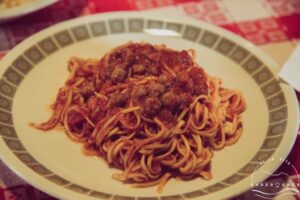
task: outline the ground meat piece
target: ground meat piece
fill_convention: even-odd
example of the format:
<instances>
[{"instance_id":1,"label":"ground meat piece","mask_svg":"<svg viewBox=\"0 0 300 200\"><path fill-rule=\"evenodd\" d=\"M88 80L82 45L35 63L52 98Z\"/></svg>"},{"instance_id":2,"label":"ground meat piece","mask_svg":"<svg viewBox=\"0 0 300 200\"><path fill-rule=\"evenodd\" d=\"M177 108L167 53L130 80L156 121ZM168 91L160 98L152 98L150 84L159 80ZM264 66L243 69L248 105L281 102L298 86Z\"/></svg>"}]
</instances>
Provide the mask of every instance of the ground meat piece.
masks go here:
<instances>
[{"instance_id":1,"label":"ground meat piece","mask_svg":"<svg viewBox=\"0 0 300 200\"><path fill-rule=\"evenodd\" d=\"M139 53L135 54L134 61L135 64L141 64L145 66L149 65L151 62L145 53L143 52L144 53Z\"/></svg>"},{"instance_id":2,"label":"ground meat piece","mask_svg":"<svg viewBox=\"0 0 300 200\"><path fill-rule=\"evenodd\" d=\"M158 63L160 60L160 55L156 52L152 52L148 54L147 53L148 58L154 63Z\"/></svg>"},{"instance_id":3,"label":"ground meat piece","mask_svg":"<svg viewBox=\"0 0 300 200\"><path fill-rule=\"evenodd\" d=\"M134 74L142 75L145 74L146 70L146 67L144 65L140 64L135 64L132 66L132 70Z\"/></svg>"},{"instance_id":4,"label":"ground meat piece","mask_svg":"<svg viewBox=\"0 0 300 200\"><path fill-rule=\"evenodd\" d=\"M204 95L208 94L208 85L205 83L198 83L200 84L195 84L193 90L193 94L195 95L206 94Z\"/></svg>"},{"instance_id":5,"label":"ground meat piece","mask_svg":"<svg viewBox=\"0 0 300 200\"><path fill-rule=\"evenodd\" d=\"M191 91L193 87L193 81L187 72L181 72L177 77L177 86L181 88L180 89L188 91Z\"/></svg>"},{"instance_id":6,"label":"ground meat piece","mask_svg":"<svg viewBox=\"0 0 300 200\"><path fill-rule=\"evenodd\" d=\"M168 91L170 92L167 92L163 94L161 100L162 98L162 101L163 105L167 107L173 109L171 108L175 108L178 104L179 100L179 97L172 91Z\"/></svg>"},{"instance_id":7,"label":"ground meat piece","mask_svg":"<svg viewBox=\"0 0 300 200\"><path fill-rule=\"evenodd\" d=\"M141 87L137 87L134 91L134 96L138 98L145 97L148 93L148 88L147 90L146 86L139 86Z\"/></svg>"},{"instance_id":8,"label":"ground meat piece","mask_svg":"<svg viewBox=\"0 0 300 200\"><path fill-rule=\"evenodd\" d=\"M145 100L144 111L146 115L152 116L156 115L159 111L161 107L161 101L156 97L149 97Z\"/></svg>"},{"instance_id":9,"label":"ground meat piece","mask_svg":"<svg viewBox=\"0 0 300 200\"><path fill-rule=\"evenodd\" d=\"M193 60L192 58L186 50L184 50L180 52L179 60L179 64L180 63L182 67L188 67L192 65L193 64Z\"/></svg>"},{"instance_id":10,"label":"ground meat piece","mask_svg":"<svg viewBox=\"0 0 300 200\"><path fill-rule=\"evenodd\" d=\"M126 94L122 93L115 93L111 95L109 101L110 101L110 105L114 107L114 106L119 107L121 107L125 105L127 100L130 97Z\"/></svg>"},{"instance_id":11,"label":"ground meat piece","mask_svg":"<svg viewBox=\"0 0 300 200\"><path fill-rule=\"evenodd\" d=\"M158 81L158 82L162 84L166 87L171 87L173 83L173 79L164 74L163 74L159 76Z\"/></svg>"},{"instance_id":12,"label":"ground meat piece","mask_svg":"<svg viewBox=\"0 0 300 200\"><path fill-rule=\"evenodd\" d=\"M132 65L133 62L134 64L134 54L133 56L132 51L126 58L125 62L126 64L126 68L127 68Z\"/></svg>"},{"instance_id":13,"label":"ground meat piece","mask_svg":"<svg viewBox=\"0 0 300 200\"><path fill-rule=\"evenodd\" d=\"M162 50L162 56L161 60L162 58L166 64L172 68L177 65L179 65L179 63L177 61L178 57L178 53L173 51Z\"/></svg>"},{"instance_id":14,"label":"ground meat piece","mask_svg":"<svg viewBox=\"0 0 300 200\"><path fill-rule=\"evenodd\" d=\"M184 50L180 52L168 51L164 51L162 52L163 54L162 58L166 63L168 66L174 69L174 67L179 66L180 66L181 70L182 68L186 68L193 64L193 60L192 58L187 51Z\"/></svg>"},{"instance_id":15,"label":"ground meat piece","mask_svg":"<svg viewBox=\"0 0 300 200\"><path fill-rule=\"evenodd\" d=\"M194 82L194 84L198 84L202 82L206 82L207 78L206 77L203 69L199 67L192 67L192 68L189 73L190 76Z\"/></svg>"},{"instance_id":16,"label":"ground meat piece","mask_svg":"<svg viewBox=\"0 0 300 200\"><path fill-rule=\"evenodd\" d=\"M124 81L126 78L127 74L125 70L119 67L117 67L112 71L111 78L111 79L114 84L120 82Z\"/></svg>"},{"instance_id":17,"label":"ground meat piece","mask_svg":"<svg viewBox=\"0 0 300 200\"><path fill-rule=\"evenodd\" d=\"M162 94L165 90L165 89L164 85L163 85L159 83L153 83L149 85L149 95L152 96L158 96Z\"/></svg>"},{"instance_id":18,"label":"ground meat piece","mask_svg":"<svg viewBox=\"0 0 300 200\"><path fill-rule=\"evenodd\" d=\"M87 82L83 83L83 84L80 91L81 95L85 98L87 98L92 95L93 95L95 90L94 85L92 82Z\"/></svg>"},{"instance_id":19,"label":"ground meat piece","mask_svg":"<svg viewBox=\"0 0 300 200\"><path fill-rule=\"evenodd\" d=\"M164 121L168 122L172 122L175 121L175 117L170 110L166 109L163 109L159 114L159 118Z\"/></svg>"},{"instance_id":20,"label":"ground meat piece","mask_svg":"<svg viewBox=\"0 0 300 200\"><path fill-rule=\"evenodd\" d=\"M162 83L162 84L168 81L168 79L167 75L163 74L161 74L158 78L158 82Z\"/></svg>"},{"instance_id":21,"label":"ground meat piece","mask_svg":"<svg viewBox=\"0 0 300 200\"><path fill-rule=\"evenodd\" d=\"M156 64L152 64L149 66L149 70L150 74L155 75L156 75L156 76L160 74L159 68Z\"/></svg>"},{"instance_id":22,"label":"ground meat piece","mask_svg":"<svg viewBox=\"0 0 300 200\"><path fill-rule=\"evenodd\" d=\"M186 72L182 72L178 74L177 79L177 80L183 84L186 84L190 79L190 77L188 73Z\"/></svg>"},{"instance_id":23,"label":"ground meat piece","mask_svg":"<svg viewBox=\"0 0 300 200\"><path fill-rule=\"evenodd\" d=\"M105 80L110 78L113 70L113 66L112 68L110 65L106 67L105 66L103 74L101 74L101 78Z\"/></svg>"},{"instance_id":24,"label":"ground meat piece","mask_svg":"<svg viewBox=\"0 0 300 200\"><path fill-rule=\"evenodd\" d=\"M183 109L189 106L193 99L191 94L189 93L181 93L179 96L179 108L182 109Z\"/></svg>"},{"instance_id":25,"label":"ground meat piece","mask_svg":"<svg viewBox=\"0 0 300 200\"><path fill-rule=\"evenodd\" d=\"M192 67L192 68L189 73L189 74L193 81L194 85L193 89L193 93L194 95L207 94L208 92L207 78L203 69L199 67Z\"/></svg>"},{"instance_id":26,"label":"ground meat piece","mask_svg":"<svg viewBox=\"0 0 300 200\"><path fill-rule=\"evenodd\" d=\"M125 63L123 62L127 60L126 59L130 52L130 50L126 48L121 48L123 49L119 49L112 53L109 57L109 63L113 66L117 65L121 63Z\"/></svg>"}]
</instances>

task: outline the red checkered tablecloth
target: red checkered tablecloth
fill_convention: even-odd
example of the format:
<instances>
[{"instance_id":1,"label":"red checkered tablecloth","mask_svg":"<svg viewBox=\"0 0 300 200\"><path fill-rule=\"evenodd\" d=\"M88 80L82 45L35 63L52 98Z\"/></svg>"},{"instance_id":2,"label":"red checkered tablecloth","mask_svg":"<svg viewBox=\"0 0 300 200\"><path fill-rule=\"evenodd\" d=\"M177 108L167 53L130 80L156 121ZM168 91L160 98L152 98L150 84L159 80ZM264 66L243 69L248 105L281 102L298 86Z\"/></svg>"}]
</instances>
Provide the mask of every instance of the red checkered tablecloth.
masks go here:
<instances>
[{"instance_id":1,"label":"red checkered tablecloth","mask_svg":"<svg viewBox=\"0 0 300 200\"><path fill-rule=\"evenodd\" d=\"M181 15L186 15L196 19L208 22L224 28L237 34L245 38L253 43L270 55L281 66L287 59L300 40L300 0L109 0L61 0L53 5L31 14L2 24L0 24L0 60L11 49L26 38L40 30L44 29L59 22L78 17L95 13L99 13L117 11L132 11L141 10L154 11L165 10ZM16 175L0 161L0 200L53 200L54 198L41 192L27 183ZM300 137L298 137L295 145L286 161L290 162L300 172ZM295 183L295 172L282 165L276 172L285 172L290 175L288 183ZM259 198L254 196L249 191L233 199L241 199L250 200ZM277 199L300 199L300 193L283 197L273 197ZM266 181L272 183L272 177ZM299 93L297 93L298 99L300 99Z\"/></svg>"}]
</instances>

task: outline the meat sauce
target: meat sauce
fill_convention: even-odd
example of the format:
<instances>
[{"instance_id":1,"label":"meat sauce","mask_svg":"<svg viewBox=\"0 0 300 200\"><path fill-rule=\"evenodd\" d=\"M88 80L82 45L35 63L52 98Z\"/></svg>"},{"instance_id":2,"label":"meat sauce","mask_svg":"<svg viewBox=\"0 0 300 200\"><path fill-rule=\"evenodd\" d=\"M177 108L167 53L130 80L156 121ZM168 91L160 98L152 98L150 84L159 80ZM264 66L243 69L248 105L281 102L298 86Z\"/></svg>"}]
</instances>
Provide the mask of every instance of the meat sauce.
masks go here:
<instances>
[{"instance_id":1,"label":"meat sauce","mask_svg":"<svg viewBox=\"0 0 300 200\"><path fill-rule=\"evenodd\" d=\"M111 108L118 107L118 108L127 107L130 103L134 106L141 106L142 110L142 114L146 117L151 118L157 116L162 120L168 122L174 121L177 115L192 102L193 98L199 95L208 93L207 77L203 69L197 65L188 51L176 51L164 48L160 48L147 44L143 44L133 43L123 48L119 48L109 55L105 65L102 59L99 64L102 69L99 74L100 79L102 83L102 89L107 88L108 101ZM137 84L131 80L142 80L148 77L153 77L144 84ZM119 87L122 89L109 93L109 88ZM127 87L121 87L123 83Z\"/></svg>"}]
</instances>

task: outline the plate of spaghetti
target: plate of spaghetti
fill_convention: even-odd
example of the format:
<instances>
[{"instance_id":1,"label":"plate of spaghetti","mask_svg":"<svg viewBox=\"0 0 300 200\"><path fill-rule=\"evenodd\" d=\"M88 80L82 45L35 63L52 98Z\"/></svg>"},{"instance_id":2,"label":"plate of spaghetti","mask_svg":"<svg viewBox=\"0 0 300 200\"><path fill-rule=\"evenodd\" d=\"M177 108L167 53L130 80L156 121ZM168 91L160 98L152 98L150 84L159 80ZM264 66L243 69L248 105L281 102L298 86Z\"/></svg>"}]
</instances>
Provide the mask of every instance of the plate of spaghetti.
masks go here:
<instances>
[{"instance_id":1,"label":"plate of spaghetti","mask_svg":"<svg viewBox=\"0 0 300 200\"><path fill-rule=\"evenodd\" d=\"M0 0L0 22L8 21L9 20L14 19L41 9L46 7L58 1L56 0Z\"/></svg>"},{"instance_id":2,"label":"plate of spaghetti","mask_svg":"<svg viewBox=\"0 0 300 200\"><path fill-rule=\"evenodd\" d=\"M238 36L214 26L195 21L160 19L144 14L131 12L121 12L90 16L64 22L44 30L27 39L10 52L1 62L0 99L0 157L8 166L32 185L58 198L69 199L172 199L223 199L240 194L267 178L267 174L259 173L253 180L253 173L263 170L272 173L278 168L293 146L298 126L298 105L293 89L276 76L278 66L266 55L254 46ZM275 162L264 162L272 157Z\"/></svg>"}]
</instances>

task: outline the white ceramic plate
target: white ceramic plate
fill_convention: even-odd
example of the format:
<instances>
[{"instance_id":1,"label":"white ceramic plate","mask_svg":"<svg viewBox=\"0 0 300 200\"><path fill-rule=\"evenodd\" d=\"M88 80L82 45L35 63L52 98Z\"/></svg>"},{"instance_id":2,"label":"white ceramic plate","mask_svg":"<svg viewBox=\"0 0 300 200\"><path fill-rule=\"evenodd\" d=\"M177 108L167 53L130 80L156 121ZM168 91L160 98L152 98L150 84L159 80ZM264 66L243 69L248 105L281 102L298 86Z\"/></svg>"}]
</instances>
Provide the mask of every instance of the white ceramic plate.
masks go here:
<instances>
[{"instance_id":1,"label":"white ceramic plate","mask_svg":"<svg viewBox=\"0 0 300 200\"><path fill-rule=\"evenodd\" d=\"M7 54L0 64L0 74L2 78L0 82L0 151L1 157L5 163L23 178L36 187L56 197L66 199L109 199L128 200L136 198L165 199L221 199L238 194L250 188L254 184L267 178L267 173L257 173L255 179L251 178L253 172L260 170L271 173L275 171L288 154L294 142L298 126L298 104L293 89L289 86L277 80L273 72L278 66L263 52L243 39L231 33L210 25L192 20L188 21L179 19L173 20L156 18L140 13L125 12L89 16L65 22L47 29L27 39ZM61 87L68 76L66 61L72 56L99 58L110 49L129 40L136 41L145 41L154 44L164 44L177 50L193 48L197 51L198 63L211 75L221 77L225 86L241 90L244 94L247 104L247 109L243 115L244 131L242 136L236 144L215 153L212 162L212 168L213 180L206 181L199 178L189 181L170 180L164 189L162 195L156 194L156 187L137 189L114 180L110 177L116 170L108 167L103 160L85 156L81 153L81 145L70 141L63 131L54 130L45 133L27 126L31 122L42 122L50 117L49 105L53 102L59 87ZM271 157L275 162L261 162Z\"/></svg>"},{"instance_id":2,"label":"white ceramic plate","mask_svg":"<svg viewBox=\"0 0 300 200\"><path fill-rule=\"evenodd\" d=\"M19 5L14 7L8 8L0 7L0 22L8 21L9 20L25 15L33 12L46 7L58 1L59 0L21 0L22 3Z\"/></svg>"}]
</instances>

